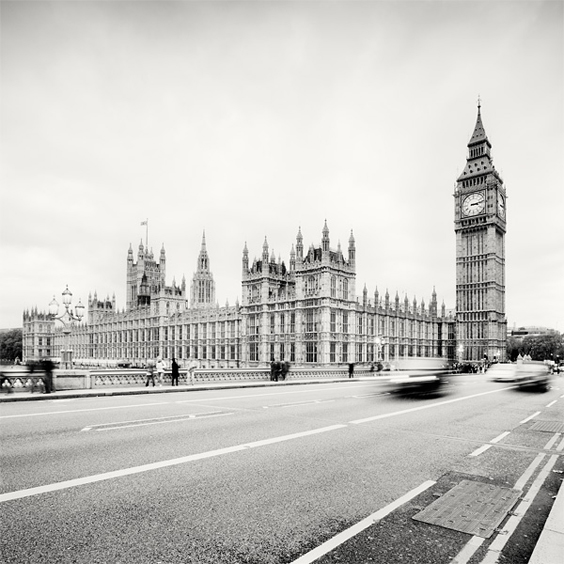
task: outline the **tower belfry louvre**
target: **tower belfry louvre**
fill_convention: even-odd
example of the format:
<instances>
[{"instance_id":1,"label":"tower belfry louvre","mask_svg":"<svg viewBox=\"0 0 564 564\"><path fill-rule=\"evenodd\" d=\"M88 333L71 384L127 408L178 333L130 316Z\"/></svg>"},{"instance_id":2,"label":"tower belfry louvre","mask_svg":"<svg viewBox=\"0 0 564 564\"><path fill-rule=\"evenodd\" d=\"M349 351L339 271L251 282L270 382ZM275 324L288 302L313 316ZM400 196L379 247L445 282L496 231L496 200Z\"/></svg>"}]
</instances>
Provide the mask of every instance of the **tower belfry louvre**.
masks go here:
<instances>
[{"instance_id":1,"label":"tower belfry louvre","mask_svg":"<svg viewBox=\"0 0 564 564\"><path fill-rule=\"evenodd\" d=\"M477 361L486 358L490 360L504 360L506 347L505 278L506 190L501 177L495 169L491 155L491 144L486 134L481 115L481 105L479 101L476 123L468 145L468 152L464 169L457 181L454 195L455 207L456 261L456 333L459 359Z\"/></svg>"}]
</instances>

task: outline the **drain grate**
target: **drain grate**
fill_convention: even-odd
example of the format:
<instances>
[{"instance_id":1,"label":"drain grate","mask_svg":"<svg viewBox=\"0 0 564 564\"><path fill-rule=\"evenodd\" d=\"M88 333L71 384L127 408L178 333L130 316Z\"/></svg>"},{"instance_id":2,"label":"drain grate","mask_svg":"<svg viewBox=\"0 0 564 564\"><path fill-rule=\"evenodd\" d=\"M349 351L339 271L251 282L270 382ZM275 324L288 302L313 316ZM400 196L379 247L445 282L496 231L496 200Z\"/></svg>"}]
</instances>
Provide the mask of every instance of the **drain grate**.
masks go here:
<instances>
[{"instance_id":1,"label":"drain grate","mask_svg":"<svg viewBox=\"0 0 564 564\"><path fill-rule=\"evenodd\" d=\"M520 491L500 487L486 483L464 480L450 490L422 511L413 516L415 520L444 527L488 539L502 521L521 495Z\"/></svg>"},{"instance_id":2,"label":"drain grate","mask_svg":"<svg viewBox=\"0 0 564 564\"><path fill-rule=\"evenodd\" d=\"M558 421L538 421L531 426L530 430L540 431L547 432L564 432L564 424Z\"/></svg>"}]
</instances>

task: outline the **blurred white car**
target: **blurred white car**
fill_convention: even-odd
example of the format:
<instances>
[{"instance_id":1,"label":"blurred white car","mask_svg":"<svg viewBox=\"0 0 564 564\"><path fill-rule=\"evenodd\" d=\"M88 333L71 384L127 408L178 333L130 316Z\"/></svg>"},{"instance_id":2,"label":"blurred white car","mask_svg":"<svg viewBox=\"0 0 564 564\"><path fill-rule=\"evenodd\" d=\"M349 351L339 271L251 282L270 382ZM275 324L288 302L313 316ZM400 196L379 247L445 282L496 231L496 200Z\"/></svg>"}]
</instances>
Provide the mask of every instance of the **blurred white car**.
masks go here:
<instances>
[{"instance_id":1,"label":"blurred white car","mask_svg":"<svg viewBox=\"0 0 564 564\"><path fill-rule=\"evenodd\" d=\"M512 382L517 379L517 365L509 363L498 363L490 366L487 372L489 378L494 381L507 381Z\"/></svg>"},{"instance_id":2,"label":"blurred white car","mask_svg":"<svg viewBox=\"0 0 564 564\"><path fill-rule=\"evenodd\" d=\"M529 362L517 363L516 381L519 385L524 387L527 386L535 387L544 391L548 390L550 381L550 366L542 362L532 361L527 361Z\"/></svg>"}]
</instances>

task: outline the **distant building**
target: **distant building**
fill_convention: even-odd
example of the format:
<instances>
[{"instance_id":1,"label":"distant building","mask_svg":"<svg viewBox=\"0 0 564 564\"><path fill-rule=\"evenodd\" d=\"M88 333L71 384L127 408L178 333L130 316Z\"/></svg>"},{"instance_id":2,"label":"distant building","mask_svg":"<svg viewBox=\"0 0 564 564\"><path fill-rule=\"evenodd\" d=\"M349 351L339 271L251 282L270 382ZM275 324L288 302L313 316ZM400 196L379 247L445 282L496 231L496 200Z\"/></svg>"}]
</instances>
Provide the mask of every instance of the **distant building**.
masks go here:
<instances>
[{"instance_id":1,"label":"distant building","mask_svg":"<svg viewBox=\"0 0 564 564\"><path fill-rule=\"evenodd\" d=\"M181 362L197 358L201 367L266 367L273 360L286 360L298 366L325 366L349 363L368 363L413 357L454 358L454 316L438 303L434 289L429 304L405 297L401 301L397 291L393 301L387 291L383 297L376 290L370 298L365 286L361 298L356 296L356 245L351 232L346 257L339 246L335 250L330 247L329 230L325 222L320 246L311 245L305 253L301 229L291 250L288 266L271 254L265 238L260 257L250 261L246 243L242 259L242 299L240 304L219 306L215 298L215 287L204 235L188 296L185 279L180 285L165 286L166 254L163 246L157 263L151 251L139 244L136 262L131 246L127 255L127 297L125 310L117 311L115 297L99 299L96 293L88 297L87 322L73 325L69 341L75 363L87 365L146 365L159 356L168 359L177 358ZM33 310L24 313L24 360L35 359L45 356L58 357L64 346L64 334L46 314Z\"/></svg>"},{"instance_id":2,"label":"distant building","mask_svg":"<svg viewBox=\"0 0 564 564\"><path fill-rule=\"evenodd\" d=\"M99 299L96 293L89 296L86 321L73 326L68 341L75 363L88 365L147 364L158 358L197 359L201 367L266 367L273 360L286 360L298 366L328 366L350 363L392 362L409 357L470 361L506 359L507 324L505 314L505 268L506 190L491 157L491 145L483 127L479 103L476 124L468 146L467 163L456 184L454 196L454 226L456 238L456 306L453 311L439 305L434 288L429 303L395 293L395 297L363 288L361 297L356 294L356 243L351 230L347 250L331 247L327 222L322 229L321 243L305 248L300 228L287 263L274 256L265 237L260 255L252 260L245 242L242 259L242 300L234 305L218 306L204 233L195 271L188 290L186 280L166 286L166 253L163 245L157 262L147 244L140 243L136 258L130 245L127 255L126 308L119 312L114 298ZM35 310L23 312L23 358L59 357L67 338L46 314Z\"/></svg>"}]
</instances>

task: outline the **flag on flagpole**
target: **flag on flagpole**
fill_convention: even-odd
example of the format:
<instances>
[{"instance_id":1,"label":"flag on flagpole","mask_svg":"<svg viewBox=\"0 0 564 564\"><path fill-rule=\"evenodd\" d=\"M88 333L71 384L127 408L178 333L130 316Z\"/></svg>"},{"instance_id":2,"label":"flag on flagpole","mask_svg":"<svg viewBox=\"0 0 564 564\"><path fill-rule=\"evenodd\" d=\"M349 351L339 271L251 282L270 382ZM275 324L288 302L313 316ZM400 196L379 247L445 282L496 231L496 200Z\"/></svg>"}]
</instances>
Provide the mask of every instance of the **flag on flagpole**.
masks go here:
<instances>
[{"instance_id":1,"label":"flag on flagpole","mask_svg":"<svg viewBox=\"0 0 564 564\"><path fill-rule=\"evenodd\" d=\"M141 226L146 225L147 225L147 219L146 221L142 221L141 224Z\"/></svg>"}]
</instances>

